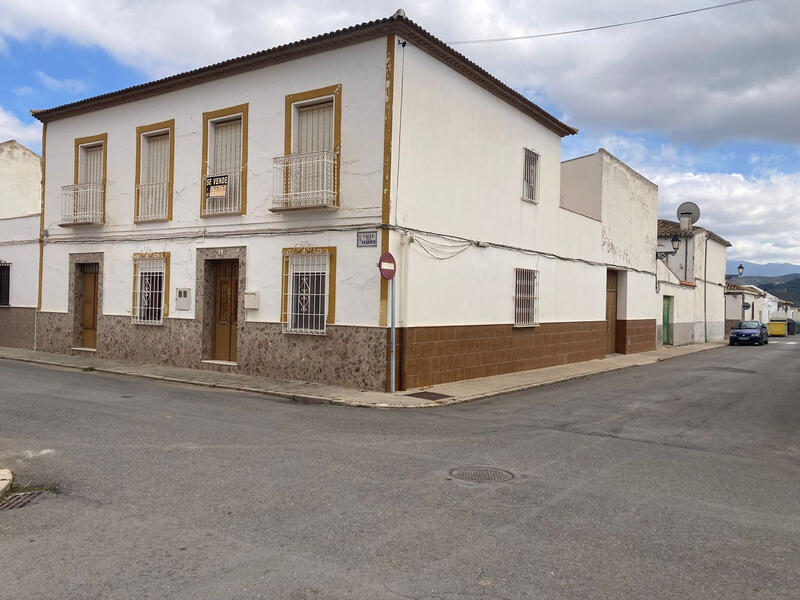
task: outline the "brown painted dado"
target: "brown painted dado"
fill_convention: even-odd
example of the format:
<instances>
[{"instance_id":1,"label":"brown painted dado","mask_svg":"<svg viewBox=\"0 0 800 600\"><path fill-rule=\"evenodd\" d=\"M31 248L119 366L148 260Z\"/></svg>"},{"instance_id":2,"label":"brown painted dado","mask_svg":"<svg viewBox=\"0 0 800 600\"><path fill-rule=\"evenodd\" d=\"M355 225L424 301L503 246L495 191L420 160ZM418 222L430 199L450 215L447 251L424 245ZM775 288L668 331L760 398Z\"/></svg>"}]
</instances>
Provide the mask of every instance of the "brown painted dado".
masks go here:
<instances>
[{"instance_id":1,"label":"brown painted dado","mask_svg":"<svg viewBox=\"0 0 800 600\"><path fill-rule=\"evenodd\" d=\"M33 348L35 324L34 325L35 313L35 308L12 307L0 306L0 346L30 349Z\"/></svg>"},{"instance_id":2,"label":"brown painted dado","mask_svg":"<svg viewBox=\"0 0 800 600\"><path fill-rule=\"evenodd\" d=\"M618 320L616 322L615 348L617 353L626 354L636 353L654 350L656 349L657 332L656 319L628 320Z\"/></svg>"},{"instance_id":3,"label":"brown painted dado","mask_svg":"<svg viewBox=\"0 0 800 600\"><path fill-rule=\"evenodd\" d=\"M400 331L399 366L398 388L404 389L533 369L605 357L606 321L587 322L544 323L537 327L519 328L509 325L448 326L407 328Z\"/></svg>"}]
</instances>

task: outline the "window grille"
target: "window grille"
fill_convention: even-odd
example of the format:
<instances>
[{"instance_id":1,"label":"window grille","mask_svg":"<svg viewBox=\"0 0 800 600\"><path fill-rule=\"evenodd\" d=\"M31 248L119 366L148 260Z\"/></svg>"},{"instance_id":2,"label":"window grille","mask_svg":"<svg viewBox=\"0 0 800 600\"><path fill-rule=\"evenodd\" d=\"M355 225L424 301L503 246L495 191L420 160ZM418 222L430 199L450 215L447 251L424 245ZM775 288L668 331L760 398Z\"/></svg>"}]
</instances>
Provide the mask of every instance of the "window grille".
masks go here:
<instances>
[{"instance_id":1,"label":"window grille","mask_svg":"<svg viewBox=\"0 0 800 600\"><path fill-rule=\"evenodd\" d=\"M535 270L520 268L515 268L515 318L514 322L515 326L531 326L538 325L538 278L539 272Z\"/></svg>"},{"instance_id":2,"label":"window grille","mask_svg":"<svg viewBox=\"0 0 800 600\"><path fill-rule=\"evenodd\" d=\"M167 279L167 258L146 256L134 259L134 272L132 322L136 324L151 325L162 325L164 319Z\"/></svg>"},{"instance_id":3,"label":"window grille","mask_svg":"<svg viewBox=\"0 0 800 600\"><path fill-rule=\"evenodd\" d=\"M538 202L537 191L538 165L539 159L539 155L530 149L525 148L523 186L522 199L531 202Z\"/></svg>"},{"instance_id":4,"label":"window grille","mask_svg":"<svg viewBox=\"0 0 800 600\"><path fill-rule=\"evenodd\" d=\"M164 131L150 135L142 135L140 163L141 173L138 191L138 206L137 221L145 221L166 219L168 215L170 176L170 133Z\"/></svg>"},{"instance_id":5,"label":"window grille","mask_svg":"<svg viewBox=\"0 0 800 600\"><path fill-rule=\"evenodd\" d=\"M0 263L0 306L10 306L10 263Z\"/></svg>"},{"instance_id":6,"label":"window grille","mask_svg":"<svg viewBox=\"0 0 800 600\"><path fill-rule=\"evenodd\" d=\"M206 199L204 215L239 213L241 209L242 133L242 117L210 123L210 155L207 175L228 175L228 184L225 196Z\"/></svg>"},{"instance_id":7,"label":"window grille","mask_svg":"<svg viewBox=\"0 0 800 600\"><path fill-rule=\"evenodd\" d=\"M284 324L284 331L289 333L312 334L325 334L329 308L331 256L328 251L312 251L285 255L284 260L288 263L284 269L285 282L283 288L286 295L284 303L286 310Z\"/></svg>"}]
</instances>

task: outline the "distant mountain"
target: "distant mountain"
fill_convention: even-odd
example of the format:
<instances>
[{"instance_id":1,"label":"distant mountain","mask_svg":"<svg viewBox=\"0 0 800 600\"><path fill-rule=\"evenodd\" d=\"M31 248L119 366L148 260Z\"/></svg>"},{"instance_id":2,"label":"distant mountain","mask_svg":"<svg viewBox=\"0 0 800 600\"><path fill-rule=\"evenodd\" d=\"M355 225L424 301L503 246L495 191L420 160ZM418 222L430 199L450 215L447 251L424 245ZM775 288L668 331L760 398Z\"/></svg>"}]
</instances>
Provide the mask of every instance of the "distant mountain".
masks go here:
<instances>
[{"instance_id":1,"label":"distant mountain","mask_svg":"<svg viewBox=\"0 0 800 600\"><path fill-rule=\"evenodd\" d=\"M744 276L764 276L773 277L791 274L800 274L800 265L785 263L775 263L759 264L746 261L741 261L734 259L728 259L726 267L726 273L731 274L736 274L738 266L741 263L744 268Z\"/></svg>"},{"instance_id":2,"label":"distant mountain","mask_svg":"<svg viewBox=\"0 0 800 600\"><path fill-rule=\"evenodd\" d=\"M764 283L760 284L758 287L784 300L787 300L796 304L800 303L800 275L789 281L782 282Z\"/></svg>"},{"instance_id":3,"label":"distant mountain","mask_svg":"<svg viewBox=\"0 0 800 600\"><path fill-rule=\"evenodd\" d=\"M765 284L771 284L773 285L784 284L800 277L800 272L777 276L750 276L744 275L740 277L737 277L733 275L726 275L727 280L735 283L747 285L753 285L761 287Z\"/></svg>"}]
</instances>

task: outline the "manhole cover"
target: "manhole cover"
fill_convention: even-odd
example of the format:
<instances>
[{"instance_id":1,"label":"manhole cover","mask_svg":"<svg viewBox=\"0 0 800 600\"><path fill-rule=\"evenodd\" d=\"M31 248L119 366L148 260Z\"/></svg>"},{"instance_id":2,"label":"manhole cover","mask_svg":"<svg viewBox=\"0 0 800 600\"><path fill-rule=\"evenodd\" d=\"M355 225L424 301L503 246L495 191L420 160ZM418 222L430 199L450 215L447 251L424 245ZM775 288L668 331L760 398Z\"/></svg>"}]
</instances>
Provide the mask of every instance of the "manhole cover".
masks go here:
<instances>
[{"instance_id":1,"label":"manhole cover","mask_svg":"<svg viewBox=\"0 0 800 600\"><path fill-rule=\"evenodd\" d=\"M43 501L53 494L52 492L45 490L38 490L36 491L14 493L10 494L0 505L0 510L9 510L17 508L21 508L27 505Z\"/></svg>"},{"instance_id":2,"label":"manhole cover","mask_svg":"<svg viewBox=\"0 0 800 600\"><path fill-rule=\"evenodd\" d=\"M474 466L457 467L450 471L450 475L455 479L471 482L480 483L489 483L502 482L511 480L514 476L511 472L497 468Z\"/></svg>"},{"instance_id":3,"label":"manhole cover","mask_svg":"<svg viewBox=\"0 0 800 600\"><path fill-rule=\"evenodd\" d=\"M435 392L424 391L408 394L406 396L412 397L429 400L438 400L451 397L445 394L437 393Z\"/></svg>"}]
</instances>

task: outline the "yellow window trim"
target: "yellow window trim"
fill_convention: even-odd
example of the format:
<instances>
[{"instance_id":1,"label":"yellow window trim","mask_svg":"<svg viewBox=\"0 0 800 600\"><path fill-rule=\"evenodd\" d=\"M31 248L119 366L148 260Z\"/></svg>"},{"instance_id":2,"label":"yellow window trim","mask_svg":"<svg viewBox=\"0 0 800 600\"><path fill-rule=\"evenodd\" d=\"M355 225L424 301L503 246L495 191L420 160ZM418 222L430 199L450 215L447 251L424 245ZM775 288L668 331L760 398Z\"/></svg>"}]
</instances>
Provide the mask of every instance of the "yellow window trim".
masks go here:
<instances>
[{"instance_id":1,"label":"yellow window trim","mask_svg":"<svg viewBox=\"0 0 800 600\"><path fill-rule=\"evenodd\" d=\"M107 132L96 135L78 138L74 140L74 183L76 186L79 182L79 169L80 147L92 144L101 143L103 150L103 163L102 182L101 182L103 194L103 217L102 222L105 223L106 207L106 195L107 163L108 137Z\"/></svg>"},{"instance_id":2,"label":"yellow window trim","mask_svg":"<svg viewBox=\"0 0 800 600\"><path fill-rule=\"evenodd\" d=\"M153 253L134 253L133 258L133 276L132 299L131 312L132 316L136 306L136 287L138 271L138 260L145 259L154 259L163 258L165 262L164 300L163 314L163 318L169 318L169 303L170 297L169 293L170 287L170 252L157 252Z\"/></svg>"},{"instance_id":3,"label":"yellow window trim","mask_svg":"<svg viewBox=\"0 0 800 600\"><path fill-rule=\"evenodd\" d=\"M172 220L173 216L173 201L174 159L175 137L174 133L175 125L174 119L137 127L136 130L136 158L134 208L134 223L137 222L139 214L139 187L141 179L141 163L142 137L147 134L158 131L168 131L169 137L169 166L168 211L166 221ZM164 221L162 219L147 222L151 222Z\"/></svg>"},{"instance_id":4,"label":"yellow window trim","mask_svg":"<svg viewBox=\"0 0 800 600\"><path fill-rule=\"evenodd\" d=\"M382 210L381 221L384 225L390 222L390 206L392 147L393 121L393 96L395 71L394 67L395 61L395 35L391 34L387 36L386 57L386 80L385 84L386 92L385 99L383 159L383 179L381 204ZM379 326L387 326L388 304L388 280L380 277L379 306ZM389 232L388 228L381 228L381 254L389 251Z\"/></svg>"},{"instance_id":5,"label":"yellow window trim","mask_svg":"<svg viewBox=\"0 0 800 600\"><path fill-rule=\"evenodd\" d=\"M299 248L295 247L282 249L281 316L281 323L287 323L287 301L288 289L289 257L304 254L329 254L329 266L328 299L327 307L328 311L326 324L335 324L336 273L336 254L337 249L334 245L328 247L305 247Z\"/></svg>"},{"instance_id":6,"label":"yellow window trim","mask_svg":"<svg viewBox=\"0 0 800 600\"><path fill-rule=\"evenodd\" d=\"M286 95L285 102L284 156L292 155L292 146L294 105L328 97L333 97L334 114L333 151L338 154L339 163L335 171L335 182L336 196L335 205L340 206L341 142L341 129L342 107L341 101L342 83L303 92Z\"/></svg>"},{"instance_id":7,"label":"yellow window trim","mask_svg":"<svg viewBox=\"0 0 800 600\"><path fill-rule=\"evenodd\" d=\"M201 217L206 218L210 216L230 216L230 214L246 214L247 186L248 140L248 118L249 102L236 106L203 113L202 149L201 208ZM208 173L208 164L209 122L227 117L233 117L241 115L242 122L241 149L241 176L240 185L241 192L240 213L223 213L219 215L205 215L206 202L204 181Z\"/></svg>"}]
</instances>

